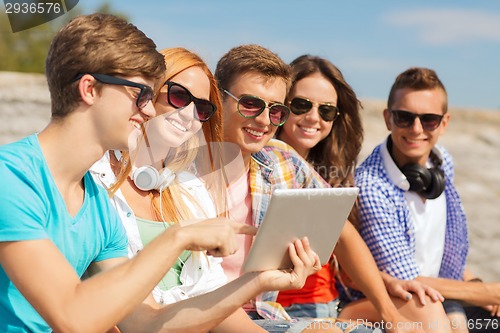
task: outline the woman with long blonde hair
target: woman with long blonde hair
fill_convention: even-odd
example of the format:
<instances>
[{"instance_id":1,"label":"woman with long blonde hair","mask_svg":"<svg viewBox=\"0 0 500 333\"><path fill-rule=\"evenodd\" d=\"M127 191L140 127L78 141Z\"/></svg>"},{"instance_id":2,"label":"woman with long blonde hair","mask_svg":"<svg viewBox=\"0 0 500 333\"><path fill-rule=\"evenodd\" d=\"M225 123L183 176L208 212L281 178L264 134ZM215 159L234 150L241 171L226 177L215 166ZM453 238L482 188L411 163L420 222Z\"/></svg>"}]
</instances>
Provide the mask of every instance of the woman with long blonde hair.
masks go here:
<instances>
[{"instance_id":1,"label":"woman with long blonde hair","mask_svg":"<svg viewBox=\"0 0 500 333\"><path fill-rule=\"evenodd\" d=\"M157 90L154 101L158 116L149 120L141 127L143 136L128 140L133 143L130 153L111 151L92 168L94 176L110 192L110 198L120 215L129 239L129 256L134 256L150 241L167 228L176 223L185 224L192 220L211 218L225 214L225 187L221 153L222 129L221 104L214 77L203 60L197 55L183 48L171 48L161 51L165 58L166 66L164 85ZM221 260L201 252L184 251L170 270L153 291L154 299L161 304L169 304L204 294L223 285L228 281L221 267ZM263 330L254 324L241 307L218 326L231 330L249 325L248 329L258 332Z\"/></svg>"}]
</instances>

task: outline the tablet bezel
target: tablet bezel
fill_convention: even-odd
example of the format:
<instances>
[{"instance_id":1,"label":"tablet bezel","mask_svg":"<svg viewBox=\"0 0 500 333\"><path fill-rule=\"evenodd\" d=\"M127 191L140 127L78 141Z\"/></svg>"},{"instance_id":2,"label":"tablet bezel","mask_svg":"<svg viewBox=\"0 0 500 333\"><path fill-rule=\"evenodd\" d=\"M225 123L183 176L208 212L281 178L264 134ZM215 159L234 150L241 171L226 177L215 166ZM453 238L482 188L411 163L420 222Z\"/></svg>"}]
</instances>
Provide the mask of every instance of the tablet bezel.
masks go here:
<instances>
[{"instance_id":1,"label":"tablet bezel","mask_svg":"<svg viewBox=\"0 0 500 333\"><path fill-rule=\"evenodd\" d=\"M288 252L288 245L295 240L307 236L313 250L318 254L322 265L326 264L329 260L338 239L359 192L359 188L355 187L339 188L283 189L276 189L271 196L271 201L243 265L242 272L261 271L276 269L286 269L293 268Z\"/></svg>"}]
</instances>

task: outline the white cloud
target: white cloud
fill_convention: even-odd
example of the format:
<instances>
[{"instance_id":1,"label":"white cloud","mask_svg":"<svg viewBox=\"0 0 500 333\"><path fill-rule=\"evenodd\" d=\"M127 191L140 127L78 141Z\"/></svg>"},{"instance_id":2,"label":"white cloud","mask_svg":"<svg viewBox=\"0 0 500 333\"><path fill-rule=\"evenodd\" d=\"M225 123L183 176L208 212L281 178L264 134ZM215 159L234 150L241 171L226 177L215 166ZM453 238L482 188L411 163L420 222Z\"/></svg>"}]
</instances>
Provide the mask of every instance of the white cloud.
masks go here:
<instances>
[{"instance_id":1,"label":"white cloud","mask_svg":"<svg viewBox=\"0 0 500 333\"><path fill-rule=\"evenodd\" d=\"M415 28L421 41L428 44L456 44L466 42L479 42L483 41L492 42L500 42L500 13L493 13L482 10L454 9L418 9L410 12L404 11L392 12L384 17L385 21L389 24L396 27L402 27Z\"/></svg>"}]
</instances>

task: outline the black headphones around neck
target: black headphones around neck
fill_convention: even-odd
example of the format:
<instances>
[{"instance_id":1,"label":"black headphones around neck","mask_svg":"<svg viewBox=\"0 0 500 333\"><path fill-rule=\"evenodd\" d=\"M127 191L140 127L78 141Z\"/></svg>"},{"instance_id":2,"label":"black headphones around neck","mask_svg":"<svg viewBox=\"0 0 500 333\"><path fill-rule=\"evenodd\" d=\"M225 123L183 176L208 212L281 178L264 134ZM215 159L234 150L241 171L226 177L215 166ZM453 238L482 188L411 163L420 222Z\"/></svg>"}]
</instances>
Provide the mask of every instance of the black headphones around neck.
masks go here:
<instances>
[{"instance_id":1,"label":"black headphones around neck","mask_svg":"<svg viewBox=\"0 0 500 333\"><path fill-rule=\"evenodd\" d=\"M446 182L444 171L441 169L442 161L437 154L432 151L431 150L430 157L433 167L427 168L416 163L410 163L400 167L398 166L407 179L410 185L409 191L415 192L427 199L436 199L442 194L445 188ZM387 148L394 161L392 154L392 145L393 145L391 137L389 135L387 142Z\"/></svg>"}]
</instances>

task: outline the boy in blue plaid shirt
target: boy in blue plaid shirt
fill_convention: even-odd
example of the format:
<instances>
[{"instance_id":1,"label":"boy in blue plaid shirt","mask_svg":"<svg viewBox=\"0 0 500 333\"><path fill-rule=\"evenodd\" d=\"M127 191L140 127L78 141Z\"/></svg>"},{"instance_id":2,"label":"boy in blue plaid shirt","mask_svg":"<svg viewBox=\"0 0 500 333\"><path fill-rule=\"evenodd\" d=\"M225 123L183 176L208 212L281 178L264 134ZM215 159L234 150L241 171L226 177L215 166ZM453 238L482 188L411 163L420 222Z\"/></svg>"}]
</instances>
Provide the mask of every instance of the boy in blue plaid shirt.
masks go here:
<instances>
[{"instance_id":1,"label":"boy in blue plaid shirt","mask_svg":"<svg viewBox=\"0 0 500 333\"><path fill-rule=\"evenodd\" d=\"M417 279L437 289L446 299L455 299L479 305L491 305L487 309L498 315L497 305L500 300L490 295L482 284L462 281L481 281L466 269L466 258L469 246L466 219L461 200L453 183L454 171L451 157L445 149L437 145L438 138L444 134L449 123L450 115L447 111L447 94L444 86L434 71L426 68L410 68L397 77L390 91L387 107L384 111L384 119L390 134L356 170L355 182L361 189L359 197L360 232L381 270L400 279ZM469 325L465 320L465 311L468 318L493 318L486 312L474 307L466 307L466 311L456 302L445 301L444 306L451 320L451 326L457 332L491 332L482 324Z\"/></svg>"}]
</instances>

